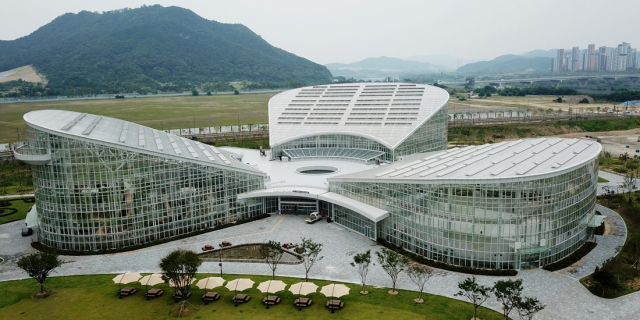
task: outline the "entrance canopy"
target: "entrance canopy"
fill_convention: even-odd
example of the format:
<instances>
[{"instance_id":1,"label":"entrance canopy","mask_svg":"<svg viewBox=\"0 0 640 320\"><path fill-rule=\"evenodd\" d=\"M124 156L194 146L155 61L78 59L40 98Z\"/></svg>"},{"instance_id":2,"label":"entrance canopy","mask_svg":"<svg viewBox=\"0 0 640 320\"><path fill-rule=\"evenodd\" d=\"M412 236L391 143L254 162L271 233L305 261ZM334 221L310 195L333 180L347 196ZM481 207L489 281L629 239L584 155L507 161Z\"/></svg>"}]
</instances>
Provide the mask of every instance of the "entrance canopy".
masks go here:
<instances>
[{"instance_id":1,"label":"entrance canopy","mask_svg":"<svg viewBox=\"0 0 640 320\"><path fill-rule=\"evenodd\" d=\"M343 148L301 148L297 149L284 149L283 152L289 157L293 159L306 158L337 158L355 160L367 162L383 155L385 152L380 151L359 149Z\"/></svg>"},{"instance_id":2,"label":"entrance canopy","mask_svg":"<svg viewBox=\"0 0 640 320\"><path fill-rule=\"evenodd\" d=\"M356 212L362 216L374 222L378 222L388 217L390 212L372 206L323 189L306 187L279 187L277 188L269 188L246 193L238 194L238 200L251 199L269 197L296 197L320 200L347 208Z\"/></svg>"}]
</instances>

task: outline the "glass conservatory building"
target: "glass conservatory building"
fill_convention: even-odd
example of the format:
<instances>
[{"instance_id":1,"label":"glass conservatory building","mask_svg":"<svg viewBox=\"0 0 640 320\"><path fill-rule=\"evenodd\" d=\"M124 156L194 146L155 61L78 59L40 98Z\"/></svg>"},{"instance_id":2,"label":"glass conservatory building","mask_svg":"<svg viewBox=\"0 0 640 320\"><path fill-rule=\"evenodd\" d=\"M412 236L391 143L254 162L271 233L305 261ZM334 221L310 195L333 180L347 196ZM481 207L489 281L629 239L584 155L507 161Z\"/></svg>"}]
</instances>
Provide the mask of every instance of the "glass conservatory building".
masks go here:
<instances>
[{"instance_id":1,"label":"glass conservatory building","mask_svg":"<svg viewBox=\"0 0 640 320\"><path fill-rule=\"evenodd\" d=\"M302 214L317 212L342 226L373 240L382 239L429 259L453 265L485 269L518 269L544 266L562 259L574 252L590 238L593 228L602 224L602 217L595 215L599 144L591 140L556 138L527 139L447 150L447 92L431 86L397 83L368 83L316 86L286 91L273 97L269 103L271 157L264 157L259 151L236 148L217 148L123 120L75 112L46 110L27 113L28 140L15 148L15 157L32 165L39 229L39 241L49 247L73 251L98 251L120 249L208 229L265 213ZM282 155L292 161L272 161Z\"/></svg>"},{"instance_id":2,"label":"glass conservatory building","mask_svg":"<svg viewBox=\"0 0 640 320\"><path fill-rule=\"evenodd\" d=\"M598 162L601 146L593 141L574 139L551 138L520 140L409 156L391 165L328 179L330 191L388 211L388 217L375 225L378 237L429 259L460 266L490 269L516 269L542 266L561 260L576 250L586 242L592 229L602 222L595 214ZM372 224L362 224L361 228L370 228Z\"/></svg>"},{"instance_id":3,"label":"glass conservatory building","mask_svg":"<svg viewBox=\"0 0 640 320\"><path fill-rule=\"evenodd\" d=\"M241 205L236 200L237 194L264 188L264 173L233 159L228 152L203 144L122 120L76 112L47 110L27 113L24 117L28 127L28 140L14 150L16 158L32 165L32 169L39 224L39 242L52 248L76 251L89 251L119 249L206 229L261 214L261 204Z\"/></svg>"},{"instance_id":4,"label":"glass conservatory building","mask_svg":"<svg viewBox=\"0 0 640 320\"><path fill-rule=\"evenodd\" d=\"M297 159L327 158L369 162L375 159L391 162L404 155L445 149L447 144L447 103L449 96L445 90L437 87L416 84L398 83L352 83L307 87L287 91L274 96L269 102L270 143L272 159L281 156Z\"/></svg>"}]
</instances>

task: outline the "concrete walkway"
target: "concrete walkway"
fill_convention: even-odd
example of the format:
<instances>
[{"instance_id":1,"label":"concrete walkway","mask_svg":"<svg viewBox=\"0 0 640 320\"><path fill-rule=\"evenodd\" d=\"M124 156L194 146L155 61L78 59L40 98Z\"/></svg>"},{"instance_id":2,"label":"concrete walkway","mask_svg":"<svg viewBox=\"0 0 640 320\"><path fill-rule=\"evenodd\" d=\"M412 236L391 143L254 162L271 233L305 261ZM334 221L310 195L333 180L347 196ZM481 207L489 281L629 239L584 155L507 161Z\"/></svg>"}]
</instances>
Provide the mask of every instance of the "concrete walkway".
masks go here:
<instances>
[{"instance_id":1,"label":"concrete walkway","mask_svg":"<svg viewBox=\"0 0 640 320\"><path fill-rule=\"evenodd\" d=\"M298 242L302 236L324 243L323 252L324 258L310 271L310 277L314 278L357 283L360 279L355 271L349 264L354 254L370 249L375 252L381 248L372 241L333 223L320 222L312 225L304 223L304 216L276 215L269 218L205 234L152 247L124 253L75 257L67 256L61 257L65 262L53 276L132 272L158 272L158 261L169 252L177 248L189 249L199 252L204 243L217 245L224 240L237 244L268 240L283 242ZM619 216L608 209L598 206L598 210L607 216L617 228L611 236L598 237L598 247L577 264L576 271L564 270L549 272L540 269L520 271L517 277L522 278L526 295L535 296L548 306L537 315L535 319L637 319L640 312L640 292L612 300L602 299L593 295L578 282L579 278L592 272L594 267L613 255L615 247L625 242L626 230ZM31 240L20 236L21 221L0 226L0 256L8 260L0 265L0 281L27 278L26 274L22 273L15 264L17 257L33 250L29 244ZM453 296L457 289L457 283L468 275L446 271L444 276L430 279L426 292L458 299ZM270 270L265 263L225 263L223 265L223 273L256 274L270 275ZM374 265L368 278L368 283L377 286L390 286L389 276L380 268ZM303 265L281 265L276 272L281 276L304 277ZM214 273L221 272L216 262L205 262L198 271ZM415 286L405 275L401 275L397 285L401 288L415 291ZM478 276L478 282L490 286L501 277ZM484 305L500 312L500 304L492 298Z\"/></svg>"}]
</instances>

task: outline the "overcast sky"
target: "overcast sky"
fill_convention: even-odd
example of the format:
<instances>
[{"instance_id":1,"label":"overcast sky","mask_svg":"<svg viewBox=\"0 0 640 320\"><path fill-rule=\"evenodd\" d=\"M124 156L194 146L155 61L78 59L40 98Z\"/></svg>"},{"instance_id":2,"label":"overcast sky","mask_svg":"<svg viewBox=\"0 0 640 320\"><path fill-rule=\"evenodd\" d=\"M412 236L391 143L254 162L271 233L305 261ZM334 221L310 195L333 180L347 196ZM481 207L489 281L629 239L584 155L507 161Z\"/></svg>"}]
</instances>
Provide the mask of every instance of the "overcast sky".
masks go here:
<instances>
[{"instance_id":1,"label":"overcast sky","mask_svg":"<svg viewBox=\"0 0 640 320\"><path fill-rule=\"evenodd\" d=\"M61 15L70 12L76 13L85 10L98 12L156 4L184 7L207 19L227 23L242 23L273 45L321 64L333 62L354 62L370 57L384 56L406 58L414 56L440 54L454 56L461 59L488 60L500 55L511 53L519 54L535 49L570 48L575 45L584 48L589 44L614 46L624 41L636 48L640 47L640 0L572 0L441 0L437 1L373 0L324 0L320 1L298 0L226 0L222 1L160 0L145 1L133 0L42 0L20 1L0 0L0 40L12 40L29 34Z\"/></svg>"}]
</instances>

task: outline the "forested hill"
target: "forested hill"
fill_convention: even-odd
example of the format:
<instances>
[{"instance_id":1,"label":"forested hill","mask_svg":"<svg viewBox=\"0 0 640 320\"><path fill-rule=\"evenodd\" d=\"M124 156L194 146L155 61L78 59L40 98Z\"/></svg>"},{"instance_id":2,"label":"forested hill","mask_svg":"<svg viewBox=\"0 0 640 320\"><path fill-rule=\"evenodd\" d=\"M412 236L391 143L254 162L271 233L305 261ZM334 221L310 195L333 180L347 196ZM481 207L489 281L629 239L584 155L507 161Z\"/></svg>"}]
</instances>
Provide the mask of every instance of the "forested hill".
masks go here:
<instances>
[{"instance_id":1,"label":"forested hill","mask_svg":"<svg viewBox=\"0 0 640 320\"><path fill-rule=\"evenodd\" d=\"M329 82L332 76L326 67L272 46L242 24L225 24L204 19L186 8L154 6L132 9L125 9L102 13L82 12L75 14L69 13L61 16L27 36L11 41L0 41L0 71L32 64L38 72L46 76L51 88L64 91L73 88L89 88L96 93L129 92L143 90L155 90L164 87L187 87L216 82L241 81L245 80L263 83L289 83L293 86Z\"/></svg>"}]
</instances>

